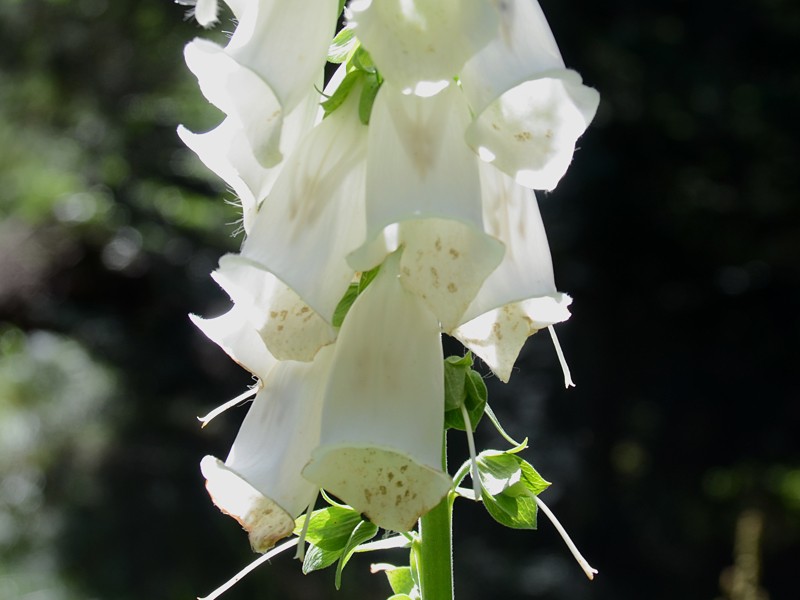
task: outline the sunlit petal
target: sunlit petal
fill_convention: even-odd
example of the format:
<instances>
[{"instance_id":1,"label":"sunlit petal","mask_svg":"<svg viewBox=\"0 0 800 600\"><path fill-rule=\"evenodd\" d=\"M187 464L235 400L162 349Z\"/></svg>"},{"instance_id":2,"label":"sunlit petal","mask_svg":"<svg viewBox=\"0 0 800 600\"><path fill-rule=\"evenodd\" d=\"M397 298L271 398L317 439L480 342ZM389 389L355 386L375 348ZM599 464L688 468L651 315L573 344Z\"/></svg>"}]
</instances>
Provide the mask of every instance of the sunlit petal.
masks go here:
<instances>
[{"instance_id":1,"label":"sunlit petal","mask_svg":"<svg viewBox=\"0 0 800 600\"><path fill-rule=\"evenodd\" d=\"M334 342L337 332L327 323L294 292L273 275L237 255L225 255L220 261L220 268L211 275L246 313L272 355L279 360L311 361L320 348Z\"/></svg>"},{"instance_id":2,"label":"sunlit petal","mask_svg":"<svg viewBox=\"0 0 800 600\"><path fill-rule=\"evenodd\" d=\"M364 240L364 189L366 160L367 128L357 119L359 88L352 91L348 100L331 115L315 127L285 163L280 176L256 217L252 230L241 251L243 257L276 275L326 320L331 321L336 306L352 280L354 271L345 257Z\"/></svg>"},{"instance_id":3,"label":"sunlit petal","mask_svg":"<svg viewBox=\"0 0 800 600\"><path fill-rule=\"evenodd\" d=\"M386 79L399 88L424 96L435 94L452 81L468 58L489 42L496 33L499 21L497 12L488 0L356 0L349 4L349 20L358 36Z\"/></svg>"},{"instance_id":4,"label":"sunlit petal","mask_svg":"<svg viewBox=\"0 0 800 600\"><path fill-rule=\"evenodd\" d=\"M343 325L336 345L330 382L327 390L322 422L321 445L312 454L312 459L303 472L308 479L328 490L384 528L399 531L410 531L418 518L438 503L451 486L452 480L440 469L444 398L440 335L437 320L419 298L405 290L398 279L399 257L395 254L389 258L374 281L356 301Z\"/></svg>"},{"instance_id":5,"label":"sunlit petal","mask_svg":"<svg viewBox=\"0 0 800 600\"><path fill-rule=\"evenodd\" d=\"M566 68L537 0L510 0L498 4L502 13L500 35L466 63L460 77L462 87L476 116L466 133L466 140L477 154L516 179L518 183L534 189L554 189L571 162L576 140L585 130L593 118L599 102L597 90L585 86L577 73Z\"/></svg>"},{"instance_id":6,"label":"sunlit petal","mask_svg":"<svg viewBox=\"0 0 800 600\"><path fill-rule=\"evenodd\" d=\"M323 393L330 369L333 347L320 350L312 363L285 361L278 364L269 375L247 414L225 463L209 456L203 459L201 466L210 495L219 508L237 519L248 532L253 549L264 553L278 540L290 534L294 528L294 519L300 515L317 493L317 487L299 474L319 440Z\"/></svg>"}]
</instances>

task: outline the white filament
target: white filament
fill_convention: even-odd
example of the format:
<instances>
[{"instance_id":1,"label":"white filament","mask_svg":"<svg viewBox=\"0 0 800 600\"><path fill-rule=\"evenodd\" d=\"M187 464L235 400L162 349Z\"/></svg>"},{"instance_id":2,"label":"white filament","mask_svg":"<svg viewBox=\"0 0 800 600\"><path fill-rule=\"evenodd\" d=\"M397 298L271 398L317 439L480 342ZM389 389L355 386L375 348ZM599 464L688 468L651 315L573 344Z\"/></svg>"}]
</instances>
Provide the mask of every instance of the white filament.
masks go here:
<instances>
[{"instance_id":1,"label":"white filament","mask_svg":"<svg viewBox=\"0 0 800 600\"><path fill-rule=\"evenodd\" d=\"M261 386L259 383L233 399L221 405L202 417L196 417L202 423L201 428L207 426L209 422L227 410L239 404L245 400L255 395L259 390Z\"/></svg>"},{"instance_id":2,"label":"white filament","mask_svg":"<svg viewBox=\"0 0 800 600\"><path fill-rule=\"evenodd\" d=\"M278 555L284 551L293 547L298 544L298 538L294 538L276 547L258 558L243 569L227 582L205 597L198 597L198 600L214 600L232 587L257 567Z\"/></svg>"},{"instance_id":3,"label":"white filament","mask_svg":"<svg viewBox=\"0 0 800 600\"><path fill-rule=\"evenodd\" d=\"M547 327L550 333L564 376L565 388L574 387L576 386L571 377L571 374L562 350L554 329L552 325Z\"/></svg>"},{"instance_id":4,"label":"white filament","mask_svg":"<svg viewBox=\"0 0 800 600\"><path fill-rule=\"evenodd\" d=\"M538 505L551 521L556 528L572 554L585 573L589 580L593 580L594 576L598 571L589 565L589 564L579 551L566 531L552 512L540 498L535 495L534 498Z\"/></svg>"}]
</instances>

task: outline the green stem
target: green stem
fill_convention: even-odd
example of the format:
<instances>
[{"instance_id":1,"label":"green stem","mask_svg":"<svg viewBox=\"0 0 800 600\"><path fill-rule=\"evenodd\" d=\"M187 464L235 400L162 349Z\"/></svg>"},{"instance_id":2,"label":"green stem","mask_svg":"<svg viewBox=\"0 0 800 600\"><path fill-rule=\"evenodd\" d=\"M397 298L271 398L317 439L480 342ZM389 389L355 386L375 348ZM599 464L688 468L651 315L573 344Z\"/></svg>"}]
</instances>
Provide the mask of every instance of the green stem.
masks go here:
<instances>
[{"instance_id":1,"label":"green stem","mask_svg":"<svg viewBox=\"0 0 800 600\"><path fill-rule=\"evenodd\" d=\"M455 495L450 491L437 506L421 518L419 524L419 536L415 546L420 582L422 600L454 600L452 546L452 509ZM443 467L446 473L446 433L443 445Z\"/></svg>"}]
</instances>

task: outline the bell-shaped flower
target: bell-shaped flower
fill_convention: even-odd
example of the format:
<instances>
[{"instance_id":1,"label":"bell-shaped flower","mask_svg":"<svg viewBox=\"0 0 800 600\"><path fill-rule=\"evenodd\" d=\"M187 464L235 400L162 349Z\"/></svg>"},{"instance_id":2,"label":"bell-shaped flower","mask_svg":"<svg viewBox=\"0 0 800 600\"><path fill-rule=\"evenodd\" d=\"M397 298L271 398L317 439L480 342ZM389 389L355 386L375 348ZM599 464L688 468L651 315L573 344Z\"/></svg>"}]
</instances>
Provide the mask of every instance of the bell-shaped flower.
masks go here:
<instances>
[{"instance_id":1,"label":"bell-shaped flower","mask_svg":"<svg viewBox=\"0 0 800 600\"><path fill-rule=\"evenodd\" d=\"M178 133L183 142L196 153L203 163L226 182L236 195L242 206L244 231L249 233L259 204L266 197L280 172L283 162L267 169L258 161L247 138L247 131L237 118L229 116L213 130L200 134L193 133L184 127L179 125ZM281 155L288 156L311 127L317 114L320 95L317 91L312 89L305 100L299 105L284 119L279 146Z\"/></svg>"},{"instance_id":2,"label":"bell-shaped flower","mask_svg":"<svg viewBox=\"0 0 800 600\"><path fill-rule=\"evenodd\" d=\"M489 0L355 0L350 3L347 13L350 24L378 67L383 77L399 88L423 96L433 95L448 85L458 73L468 58L485 45L496 35L499 21L497 11Z\"/></svg>"},{"instance_id":3,"label":"bell-shaped flower","mask_svg":"<svg viewBox=\"0 0 800 600\"><path fill-rule=\"evenodd\" d=\"M381 262L385 256L401 245L405 247L401 260L401 279L406 288L421 296L447 332L455 327L485 279L499 263L503 254L502 244L484 232L478 166L480 162L463 142L463 131L470 118L469 111L458 88L451 86L435 96L427 98L403 94L388 81L381 88L374 103L369 128L366 185L367 242L350 255L350 264L358 271L368 270Z\"/></svg>"},{"instance_id":4,"label":"bell-shaped flower","mask_svg":"<svg viewBox=\"0 0 800 600\"><path fill-rule=\"evenodd\" d=\"M207 481L206 486L215 504L224 512L235 518L248 532L252 548L258 552L265 552L279 540L291 534L294 528L294 520L315 500L318 488L301 476L301 471L319 441L323 395L330 370L333 347L320 350L312 363L284 361L275 366L256 397L242 424L225 463L212 456L205 456L201 463L201 469Z\"/></svg>"},{"instance_id":5,"label":"bell-shaped flower","mask_svg":"<svg viewBox=\"0 0 800 600\"><path fill-rule=\"evenodd\" d=\"M270 354L279 360L311 361L320 349L336 340L336 330L310 307L291 289L271 274L238 255L229 254L221 257L219 269L211 275L229 295L261 338Z\"/></svg>"},{"instance_id":6,"label":"bell-shaped flower","mask_svg":"<svg viewBox=\"0 0 800 600\"><path fill-rule=\"evenodd\" d=\"M515 178L517 182L533 189L553 190L571 162L576 141L593 119L599 103L598 91L583 85L579 74L566 68L546 20L536 0L508 0L498 4L501 22L496 38L467 62L460 74L460 82L476 117L465 133L467 142L483 159Z\"/></svg>"},{"instance_id":7,"label":"bell-shaped flower","mask_svg":"<svg viewBox=\"0 0 800 600\"><path fill-rule=\"evenodd\" d=\"M417 519L436 505L451 487L452 481L441 469L444 409L443 368L439 327L436 318L417 296L407 291L399 281L400 257L394 253L385 262L376 278L356 300L343 324L336 344L322 419L320 446L312 452L312 459L302 472L306 478L339 497L379 526L389 530L409 531Z\"/></svg>"},{"instance_id":8,"label":"bell-shaped flower","mask_svg":"<svg viewBox=\"0 0 800 600\"><path fill-rule=\"evenodd\" d=\"M354 270L347 262L347 255L362 243L365 235L364 192L367 140L367 128L359 121L358 110L361 87L357 86L350 93L344 103L314 128L287 159L275 184L259 210L250 233L241 250L241 256L257 268L270 271L296 292L305 302L330 323L336 307L353 278Z\"/></svg>"},{"instance_id":9,"label":"bell-shaped flower","mask_svg":"<svg viewBox=\"0 0 800 600\"><path fill-rule=\"evenodd\" d=\"M334 32L338 0L297 0L293 2L274 0L254 0L249 2L228 1L239 23L226 48L204 39L195 39L187 45L184 53L188 67L197 77L202 91L208 100L236 122L246 137L256 160L265 167L273 167L283 159L280 144L283 122L321 81L329 43Z\"/></svg>"},{"instance_id":10,"label":"bell-shaped flower","mask_svg":"<svg viewBox=\"0 0 800 600\"><path fill-rule=\"evenodd\" d=\"M453 333L465 346L481 357L502 381L507 382L516 359L526 339L538 330L568 319L570 314L567 308L571 302L571 297L557 291L554 280L551 256L545 231L533 191L516 184L512 179L487 164L481 167L481 185L484 201L484 222L488 233L502 241L505 246L505 254L498 268L490 275L464 315L462 323Z\"/></svg>"}]
</instances>

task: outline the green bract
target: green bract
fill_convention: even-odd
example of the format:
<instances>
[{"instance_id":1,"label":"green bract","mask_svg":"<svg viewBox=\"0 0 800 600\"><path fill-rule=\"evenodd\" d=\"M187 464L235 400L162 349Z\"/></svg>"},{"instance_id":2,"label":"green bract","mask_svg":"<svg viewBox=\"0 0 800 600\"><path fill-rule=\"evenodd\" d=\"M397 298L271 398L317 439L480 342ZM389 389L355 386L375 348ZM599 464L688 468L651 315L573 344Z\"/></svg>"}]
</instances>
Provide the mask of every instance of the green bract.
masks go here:
<instances>
[{"instance_id":1,"label":"green bract","mask_svg":"<svg viewBox=\"0 0 800 600\"><path fill-rule=\"evenodd\" d=\"M551 484L544 480L534 468L516 454L488 450L478 455L477 462L482 489L481 497L488 512L498 522L509 527L519 529L537 529L538 506L534 498Z\"/></svg>"},{"instance_id":2,"label":"green bract","mask_svg":"<svg viewBox=\"0 0 800 600\"><path fill-rule=\"evenodd\" d=\"M462 357L448 357L444 362L445 386L445 426L463 431L467 428L463 418L461 407L465 405L473 432L482 418L487 399L487 388L480 373L471 368L472 364L472 354L468 353Z\"/></svg>"}]
</instances>

